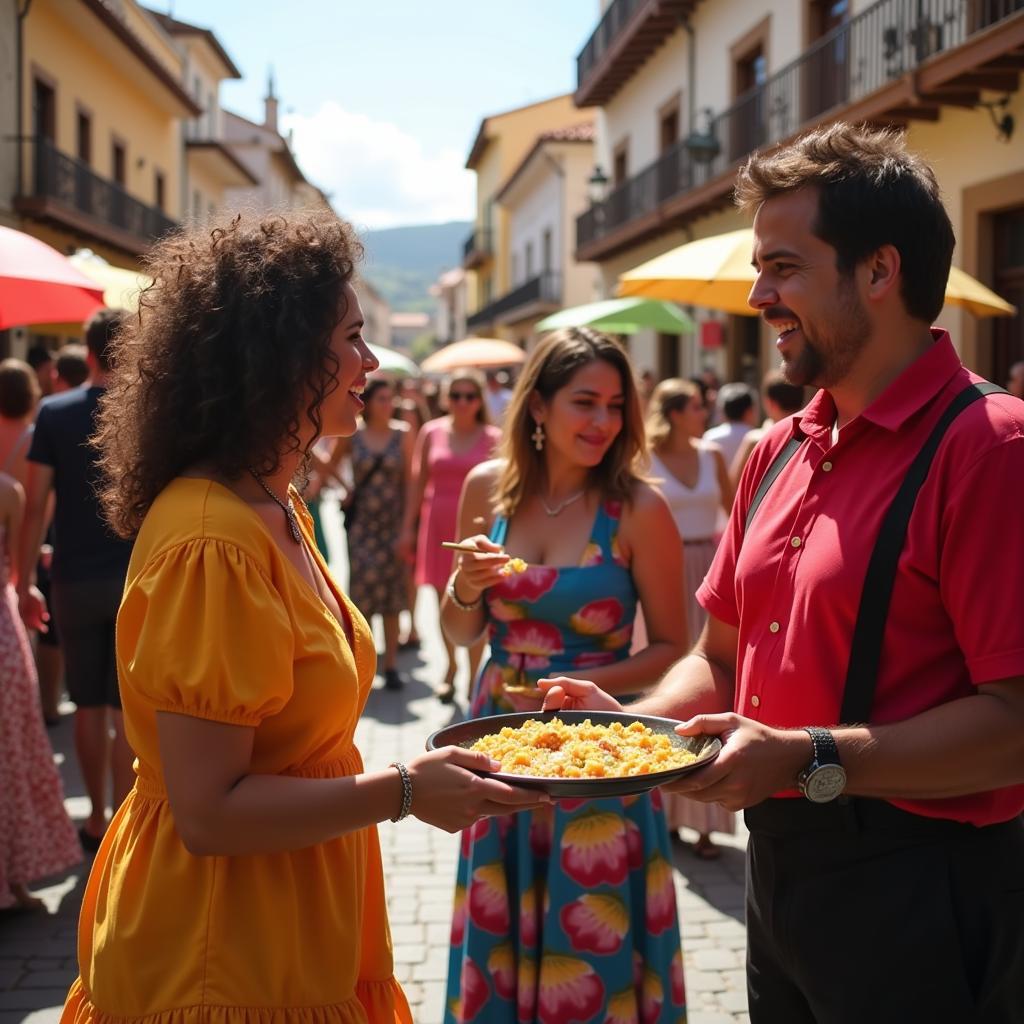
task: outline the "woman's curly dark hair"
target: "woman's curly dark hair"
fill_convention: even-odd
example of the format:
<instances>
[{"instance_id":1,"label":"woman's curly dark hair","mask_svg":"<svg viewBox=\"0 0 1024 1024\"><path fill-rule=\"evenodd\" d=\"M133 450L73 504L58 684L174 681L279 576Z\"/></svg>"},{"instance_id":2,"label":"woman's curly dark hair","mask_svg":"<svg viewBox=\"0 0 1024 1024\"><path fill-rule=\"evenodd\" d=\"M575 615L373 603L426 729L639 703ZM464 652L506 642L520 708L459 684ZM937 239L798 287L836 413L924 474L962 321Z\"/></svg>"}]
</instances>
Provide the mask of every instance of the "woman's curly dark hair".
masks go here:
<instances>
[{"instance_id":1,"label":"woman's curly dark hair","mask_svg":"<svg viewBox=\"0 0 1024 1024\"><path fill-rule=\"evenodd\" d=\"M158 493L186 468L200 462L228 479L237 479L251 467L264 474L278 470L281 455L302 449L300 433L307 417L319 433L321 403L337 386L337 360L330 348L331 333L345 315L343 287L352 281L364 250L351 226L327 210L236 215L228 225L179 231L158 242L145 262L154 282L141 295L137 317L127 317L114 346L113 366L99 410L96 442L105 479L100 495L109 524L120 536L133 537Z\"/></svg>"}]
</instances>

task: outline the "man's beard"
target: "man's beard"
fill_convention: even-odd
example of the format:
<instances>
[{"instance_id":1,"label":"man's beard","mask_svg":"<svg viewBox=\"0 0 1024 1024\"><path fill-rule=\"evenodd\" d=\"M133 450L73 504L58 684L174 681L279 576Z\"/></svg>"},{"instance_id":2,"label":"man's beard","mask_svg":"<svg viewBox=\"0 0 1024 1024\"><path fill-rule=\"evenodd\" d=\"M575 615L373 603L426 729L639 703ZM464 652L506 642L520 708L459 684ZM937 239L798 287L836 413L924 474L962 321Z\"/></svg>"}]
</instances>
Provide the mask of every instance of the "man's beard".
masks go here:
<instances>
[{"instance_id":1,"label":"man's beard","mask_svg":"<svg viewBox=\"0 0 1024 1024\"><path fill-rule=\"evenodd\" d=\"M782 371L787 380L794 385L827 388L835 386L845 377L867 342L870 332L870 322L855 289L852 276L841 278L838 307L832 319L835 329L832 336L823 340L819 338L812 339L806 331L802 320L800 329L803 336L803 347L792 360L783 359Z\"/></svg>"}]
</instances>

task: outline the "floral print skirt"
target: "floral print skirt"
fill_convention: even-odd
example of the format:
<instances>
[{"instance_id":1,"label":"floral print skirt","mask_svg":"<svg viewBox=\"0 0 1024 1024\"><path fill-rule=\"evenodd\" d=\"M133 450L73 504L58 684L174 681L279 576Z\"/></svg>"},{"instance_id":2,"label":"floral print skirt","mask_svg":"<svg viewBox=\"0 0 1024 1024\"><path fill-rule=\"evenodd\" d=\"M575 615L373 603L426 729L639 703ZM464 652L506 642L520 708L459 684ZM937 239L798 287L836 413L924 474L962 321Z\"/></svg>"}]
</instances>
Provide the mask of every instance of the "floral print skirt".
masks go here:
<instances>
[{"instance_id":1,"label":"floral print skirt","mask_svg":"<svg viewBox=\"0 0 1024 1024\"><path fill-rule=\"evenodd\" d=\"M678 1024L686 1019L682 958L669 842L657 790L653 795L611 799L561 801L535 812L482 820L464 833L458 869L445 1014L446 1024L480 1021L501 1024Z\"/></svg>"}]
</instances>

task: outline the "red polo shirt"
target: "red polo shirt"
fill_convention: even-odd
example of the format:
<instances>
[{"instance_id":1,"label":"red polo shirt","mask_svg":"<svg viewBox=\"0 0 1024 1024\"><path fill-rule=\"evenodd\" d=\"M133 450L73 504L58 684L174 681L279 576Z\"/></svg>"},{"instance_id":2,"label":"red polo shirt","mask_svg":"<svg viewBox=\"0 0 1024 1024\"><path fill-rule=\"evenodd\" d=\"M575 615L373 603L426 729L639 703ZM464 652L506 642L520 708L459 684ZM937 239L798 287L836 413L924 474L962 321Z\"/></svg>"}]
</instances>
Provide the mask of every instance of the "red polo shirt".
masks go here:
<instances>
[{"instance_id":1,"label":"red polo shirt","mask_svg":"<svg viewBox=\"0 0 1024 1024\"><path fill-rule=\"evenodd\" d=\"M710 614L739 629L735 711L777 728L838 724L851 641L867 566L883 517L910 465L952 397L978 378L961 365L947 332L934 329L935 343L831 442L836 409L829 392L821 390L803 412L776 425L748 460L725 538L697 597ZM894 585L871 721L882 724L907 719L932 707L971 694L977 685L1024 674L1024 403L1006 394L981 398L959 415L946 433L916 503ZM960 797L891 801L916 814L984 824L1006 820L1024 810L1024 785ZM743 516L765 471L797 429L807 438L768 493L745 537Z\"/></svg>"}]
</instances>

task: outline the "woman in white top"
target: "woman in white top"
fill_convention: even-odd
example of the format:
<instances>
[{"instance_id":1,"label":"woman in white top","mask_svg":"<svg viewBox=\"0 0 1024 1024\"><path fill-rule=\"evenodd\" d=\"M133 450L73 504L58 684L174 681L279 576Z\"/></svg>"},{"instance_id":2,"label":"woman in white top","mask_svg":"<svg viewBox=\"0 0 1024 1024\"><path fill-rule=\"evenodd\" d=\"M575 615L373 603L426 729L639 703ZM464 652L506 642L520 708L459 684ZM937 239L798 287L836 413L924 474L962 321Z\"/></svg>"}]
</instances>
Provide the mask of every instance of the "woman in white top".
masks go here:
<instances>
[{"instance_id":1,"label":"woman in white top","mask_svg":"<svg viewBox=\"0 0 1024 1024\"><path fill-rule=\"evenodd\" d=\"M694 597L712 562L716 547L715 536L719 510L730 513L734 495L724 455L716 444L702 440L708 414L700 390L691 381L673 378L662 381L654 390L648 408L647 431L651 452L651 474L668 502L684 545L684 577L687 617L691 644L700 636L707 618L706 612ZM693 852L707 860L720 854L709 835L714 831L732 834L735 830L734 815L717 804L705 803L663 793L668 825L673 832L684 825L700 833Z\"/></svg>"}]
</instances>

